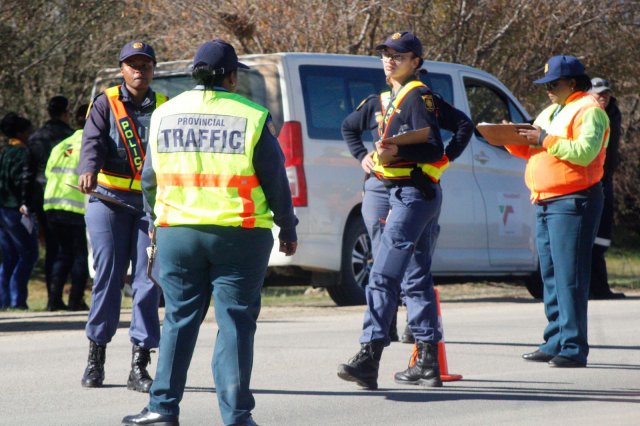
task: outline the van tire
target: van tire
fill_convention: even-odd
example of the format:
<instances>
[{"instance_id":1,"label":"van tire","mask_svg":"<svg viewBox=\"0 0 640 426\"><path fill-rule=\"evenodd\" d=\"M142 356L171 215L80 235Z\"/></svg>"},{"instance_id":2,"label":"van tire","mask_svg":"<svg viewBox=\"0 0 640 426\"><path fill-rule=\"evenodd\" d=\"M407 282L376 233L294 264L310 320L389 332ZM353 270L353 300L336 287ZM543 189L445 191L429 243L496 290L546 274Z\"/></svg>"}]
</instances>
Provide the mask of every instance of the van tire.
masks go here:
<instances>
[{"instance_id":1,"label":"van tire","mask_svg":"<svg viewBox=\"0 0 640 426\"><path fill-rule=\"evenodd\" d=\"M372 263L372 257L371 242L362 218L359 214L348 222L343 239L340 276L338 285L325 288L333 301L339 306L345 306L362 305L366 304L364 287L368 281L369 273Z\"/></svg>"},{"instance_id":2,"label":"van tire","mask_svg":"<svg viewBox=\"0 0 640 426\"><path fill-rule=\"evenodd\" d=\"M525 285L531 296L535 299L542 300L544 295L544 288L539 268L536 272L529 276L525 280Z\"/></svg>"}]
</instances>

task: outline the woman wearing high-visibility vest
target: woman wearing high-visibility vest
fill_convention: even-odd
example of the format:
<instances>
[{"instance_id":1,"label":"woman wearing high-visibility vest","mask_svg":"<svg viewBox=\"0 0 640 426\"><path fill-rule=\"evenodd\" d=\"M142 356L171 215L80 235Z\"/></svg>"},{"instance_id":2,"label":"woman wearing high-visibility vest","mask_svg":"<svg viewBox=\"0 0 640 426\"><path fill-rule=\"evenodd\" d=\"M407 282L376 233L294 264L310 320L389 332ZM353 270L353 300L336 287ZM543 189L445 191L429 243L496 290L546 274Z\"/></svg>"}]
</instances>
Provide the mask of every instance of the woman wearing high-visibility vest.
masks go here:
<instances>
[{"instance_id":1,"label":"woman wearing high-visibility vest","mask_svg":"<svg viewBox=\"0 0 640 426\"><path fill-rule=\"evenodd\" d=\"M67 138L59 142L51 151L45 170L47 181L44 191L43 206L49 227L59 246L51 269L49 303L47 307L51 310L68 309L72 311L88 310L89 308L84 299L85 288L89 277L88 262L88 251L84 218L85 208L85 195L70 186L77 184L78 176L77 167L79 163L83 129L89 104L83 104L76 110L75 121L80 128ZM71 286L68 305L63 304L63 288L69 274L71 278Z\"/></svg>"},{"instance_id":2,"label":"woman wearing high-visibility vest","mask_svg":"<svg viewBox=\"0 0 640 426\"><path fill-rule=\"evenodd\" d=\"M106 346L115 334L119 323L122 291L130 262L133 289L132 316L129 332L132 349L132 361L126 388L147 393L152 381L146 368L150 361L150 350L158 346L160 331L158 314L159 292L146 273L148 260L146 249L150 244L148 233L148 219L144 213L140 181L141 168L145 155L151 113L168 98L150 89L156 62L154 49L142 41L132 41L122 48L119 56L120 68L124 81L121 85L108 88L93 100L83 132L78 184L82 192L89 194L93 191L116 201L115 203L91 196L86 209L85 219L92 247L95 273L92 290L92 296L86 332L90 344L88 362L80 384L85 387L101 387L103 383Z\"/></svg>"},{"instance_id":3,"label":"woman wearing high-visibility vest","mask_svg":"<svg viewBox=\"0 0 640 426\"><path fill-rule=\"evenodd\" d=\"M544 290L545 313L548 323L543 335L544 341L536 351L522 355L526 361L548 362L551 367L586 367L589 348L587 337L587 312L592 248L603 207L603 191L601 183L606 148L609 137L609 121L607 115L589 91L591 82L582 63L573 56L560 55L552 57L545 66L545 76L533 83L543 85L552 103L539 114L534 123L537 129L519 131L532 145L510 145L506 148L514 155L527 159L525 180L536 208L537 247Z\"/></svg>"},{"instance_id":4,"label":"woman wearing high-visibility vest","mask_svg":"<svg viewBox=\"0 0 640 426\"><path fill-rule=\"evenodd\" d=\"M380 117L384 116L385 107L389 105L390 91L385 91L378 95L371 95L366 98L357 106L356 110L347 116L342 123L342 134L352 156L359 161L361 166L365 173L364 190L365 194L361 208L362 217L371 241L371 253L376 252L389 210L389 194L382 181L376 178L371 172L373 151L369 152L363 140L363 135L369 132L373 135L374 140L378 138L381 130L381 122ZM451 138L445 149L445 155L451 163L460 156L467 146L474 131L474 126L470 118L463 112L450 105L438 95L434 94L432 98L434 103L424 106L434 111L440 128L451 132ZM410 325L406 324L402 337L398 336L396 319L393 315L389 335L392 342L400 340L404 343L415 343ZM423 87L420 83L422 73L426 74L426 70L419 68L419 75L409 77L410 81L416 84L416 89ZM416 55L421 56L422 46L415 43ZM439 233L437 226L432 244L433 250ZM413 268L409 267L404 276L410 276ZM364 287L367 283L362 276L362 282L357 282Z\"/></svg>"},{"instance_id":5,"label":"woman wearing high-visibility vest","mask_svg":"<svg viewBox=\"0 0 640 426\"><path fill-rule=\"evenodd\" d=\"M179 425L179 404L183 396L189 364L193 354L202 317L212 293L218 330L212 367L220 414L225 425L256 425L251 415L256 403L250 389L256 323L260 309L262 286L273 243L271 227L274 223L279 226L279 251L290 257L297 249L296 223L283 155L275 135L275 127L266 109L235 93L238 83L238 68L249 68L239 62L234 47L221 40L214 40L201 45L194 58L193 76L198 86L177 96L154 112L151 123L149 150L142 177L142 185L148 210L155 220L160 278L166 308L156 372L147 407L140 414L124 417L124 425L150 424Z\"/></svg>"},{"instance_id":6,"label":"woman wearing high-visibility vest","mask_svg":"<svg viewBox=\"0 0 640 426\"><path fill-rule=\"evenodd\" d=\"M416 341L417 353L407 370L395 374L396 383L429 386L441 386L436 345L442 337L438 325L431 267L432 248L437 236L442 197L439 179L448 165L435 112L435 105L431 91L415 77L416 72L423 64L421 42L411 32L393 33L383 44L376 47L381 53L385 75L392 90L378 115L378 136L380 140L408 131L429 128L429 137L421 143L404 146L376 143L376 150L371 157L365 157L372 174L384 184L388 192L388 214L377 246L366 292L367 309L364 316L363 331L360 338L361 349L349 362L338 367L338 376L368 389L376 389L379 365L384 346L389 344L389 326L396 312L401 287L405 297L409 323ZM373 203L374 191L366 191L363 206ZM404 280L405 273L410 267L411 275Z\"/></svg>"}]
</instances>

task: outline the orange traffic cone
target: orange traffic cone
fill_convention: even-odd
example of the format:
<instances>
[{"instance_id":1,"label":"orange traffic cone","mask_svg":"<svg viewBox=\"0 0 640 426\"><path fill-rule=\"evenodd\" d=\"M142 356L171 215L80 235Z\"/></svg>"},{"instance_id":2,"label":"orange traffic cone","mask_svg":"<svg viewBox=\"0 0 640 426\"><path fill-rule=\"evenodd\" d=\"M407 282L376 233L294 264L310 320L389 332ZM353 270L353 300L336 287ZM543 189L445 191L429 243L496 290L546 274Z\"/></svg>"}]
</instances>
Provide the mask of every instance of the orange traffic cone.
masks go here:
<instances>
[{"instance_id":1,"label":"orange traffic cone","mask_svg":"<svg viewBox=\"0 0 640 426\"><path fill-rule=\"evenodd\" d=\"M438 344L438 357L441 376L440 374L441 380L445 382L461 380L464 376L457 374L449 374L448 369L445 346L444 337L444 332L442 322L442 318L440 306L440 299L438 289L434 288L436 298L436 302L438 319L438 327L440 330L442 338Z\"/></svg>"}]
</instances>

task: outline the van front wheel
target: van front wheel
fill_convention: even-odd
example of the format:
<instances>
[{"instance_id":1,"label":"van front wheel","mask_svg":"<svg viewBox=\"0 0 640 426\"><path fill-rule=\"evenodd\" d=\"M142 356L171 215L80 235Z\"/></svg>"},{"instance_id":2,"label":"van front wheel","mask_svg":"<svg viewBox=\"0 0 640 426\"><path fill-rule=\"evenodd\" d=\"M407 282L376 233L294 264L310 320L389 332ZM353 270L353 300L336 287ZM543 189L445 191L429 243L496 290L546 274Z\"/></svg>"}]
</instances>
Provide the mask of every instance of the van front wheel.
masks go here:
<instances>
[{"instance_id":1,"label":"van front wheel","mask_svg":"<svg viewBox=\"0 0 640 426\"><path fill-rule=\"evenodd\" d=\"M344 235L343 242L340 278L338 285L327 287L327 291L334 302L339 306L362 305L366 303L364 288L368 282L369 274L373 261L372 255L371 242L366 229L362 218L359 216L349 222Z\"/></svg>"}]
</instances>

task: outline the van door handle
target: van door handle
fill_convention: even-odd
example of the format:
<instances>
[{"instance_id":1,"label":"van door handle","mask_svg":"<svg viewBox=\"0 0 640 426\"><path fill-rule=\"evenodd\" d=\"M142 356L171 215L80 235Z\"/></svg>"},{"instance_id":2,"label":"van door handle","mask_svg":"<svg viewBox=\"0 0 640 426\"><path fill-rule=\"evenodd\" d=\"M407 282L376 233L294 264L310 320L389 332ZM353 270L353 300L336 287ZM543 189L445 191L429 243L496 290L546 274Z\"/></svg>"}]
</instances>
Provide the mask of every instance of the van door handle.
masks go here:
<instances>
[{"instance_id":1,"label":"van door handle","mask_svg":"<svg viewBox=\"0 0 640 426\"><path fill-rule=\"evenodd\" d=\"M490 158L483 152L480 153L475 155L474 154L474 159L482 164L484 164L488 162Z\"/></svg>"}]
</instances>

